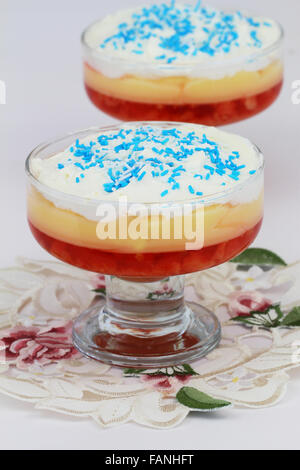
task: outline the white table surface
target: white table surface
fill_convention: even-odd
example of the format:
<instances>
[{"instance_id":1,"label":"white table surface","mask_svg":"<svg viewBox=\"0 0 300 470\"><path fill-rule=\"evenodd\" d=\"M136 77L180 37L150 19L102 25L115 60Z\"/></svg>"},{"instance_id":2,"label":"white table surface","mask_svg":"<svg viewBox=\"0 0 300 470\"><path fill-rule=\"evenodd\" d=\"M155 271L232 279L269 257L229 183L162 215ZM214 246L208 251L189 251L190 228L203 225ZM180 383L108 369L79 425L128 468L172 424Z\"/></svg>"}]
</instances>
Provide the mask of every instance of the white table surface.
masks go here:
<instances>
[{"instance_id":1,"label":"white table surface","mask_svg":"<svg viewBox=\"0 0 300 470\"><path fill-rule=\"evenodd\" d=\"M12 265L17 254L45 260L48 256L33 239L26 224L25 201L24 160L30 150L39 143L64 133L93 125L109 124L114 121L100 112L90 103L83 90L79 36L84 27L96 19L121 7L140 4L141 0L86 0L81 2L72 0L0 0L0 79L7 83L7 105L0 105L0 230L0 267ZM260 410L235 410L213 414L191 414L181 426L172 430L160 431L139 427L133 424L111 429L102 429L92 421L75 419L32 409L31 405L0 396L0 449L230 449L299 448L298 419L300 415L300 371L291 374L294 379L289 386L287 395L280 404L272 408ZM277 18L284 26L286 33L286 78L283 92L273 107L258 116L226 128L250 138L260 146L266 157L266 197L264 225L254 245L272 249L289 262L300 259L299 233L300 167L299 136L300 106L291 104L292 82L300 78L300 37L299 28L300 0L243 0L242 4L237 0L211 0L214 5L244 8Z\"/></svg>"}]
</instances>

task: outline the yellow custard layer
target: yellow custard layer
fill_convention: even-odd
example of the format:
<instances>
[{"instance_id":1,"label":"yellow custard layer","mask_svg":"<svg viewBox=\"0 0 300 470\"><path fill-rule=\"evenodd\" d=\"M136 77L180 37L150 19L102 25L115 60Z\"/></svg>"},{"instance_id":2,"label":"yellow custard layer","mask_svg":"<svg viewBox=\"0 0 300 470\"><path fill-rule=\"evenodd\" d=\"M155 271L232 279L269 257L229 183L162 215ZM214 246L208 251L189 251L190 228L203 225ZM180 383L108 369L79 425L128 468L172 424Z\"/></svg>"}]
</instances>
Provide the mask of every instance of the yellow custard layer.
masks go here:
<instances>
[{"instance_id":1,"label":"yellow custard layer","mask_svg":"<svg viewBox=\"0 0 300 470\"><path fill-rule=\"evenodd\" d=\"M182 251L186 249L186 244L194 240L184 238L177 240L173 238L173 222L170 227L171 239L134 239L128 237L124 239L100 239L97 235L101 229L105 230L104 226L100 227L99 222L93 221L71 211L57 207L32 186L28 190L28 218L37 229L54 238L74 245L97 249L127 253L146 253ZM228 203L205 206L204 209L197 209L184 216L184 222L192 223L191 227L195 227L197 212L203 210L201 213L204 230L203 246L208 246L224 242L239 236L256 225L263 216L263 190L258 197L251 202L234 205ZM156 227L161 227L163 216L148 216L148 225L154 234ZM136 217L127 217L128 225L135 221ZM183 221L181 215L181 224Z\"/></svg>"},{"instance_id":2,"label":"yellow custard layer","mask_svg":"<svg viewBox=\"0 0 300 470\"><path fill-rule=\"evenodd\" d=\"M283 73L283 65L280 60L276 60L262 70L254 71L241 71L232 76L228 76L218 79L192 78L181 76L168 77L157 79L148 79L132 75L126 75L120 78L109 78L93 68L86 63L84 65L84 78L86 85L96 91L115 98L137 102L167 104L208 104L237 99L245 97L253 96L268 90L282 81Z\"/></svg>"}]
</instances>

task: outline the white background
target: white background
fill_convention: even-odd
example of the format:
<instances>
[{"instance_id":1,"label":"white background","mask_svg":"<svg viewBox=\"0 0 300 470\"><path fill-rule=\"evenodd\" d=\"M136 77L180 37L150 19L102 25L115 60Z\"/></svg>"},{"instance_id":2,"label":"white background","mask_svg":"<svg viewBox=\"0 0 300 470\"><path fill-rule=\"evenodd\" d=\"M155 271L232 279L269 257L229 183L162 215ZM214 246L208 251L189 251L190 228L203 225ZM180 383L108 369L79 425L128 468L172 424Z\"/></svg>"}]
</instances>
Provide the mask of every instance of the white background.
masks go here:
<instances>
[{"instance_id":1,"label":"white background","mask_svg":"<svg viewBox=\"0 0 300 470\"><path fill-rule=\"evenodd\" d=\"M39 143L70 131L94 125L108 124L114 121L95 108L86 97L82 82L81 53L79 39L81 31L91 22L121 7L142 4L137 0L0 0L0 79L7 83L7 104L0 107L0 267L13 264L16 255L45 259L48 255L40 248L31 235L26 223L24 161L29 151ZM91 421L69 418L41 411L33 411L31 406L0 396L0 448L5 449L149 449L254 449L299 448L298 420L300 416L300 372L292 372L293 380L283 401L275 407L258 411L250 410L229 410L211 414L193 414L179 427L172 430L160 431L143 428L130 424L113 429L103 430ZM215 6L244 8L280 20L286 32L286 69L284 90L276 103L258 117L225 128L249 137L262 149L266 157L266 200L264 225L254 245L272 249L289 262L300 259L299 229L300 169L300 107L291 103L292 82L300 78L300 35L299 30L300 0L210 0Z\"/></svg>"}]
</instances>

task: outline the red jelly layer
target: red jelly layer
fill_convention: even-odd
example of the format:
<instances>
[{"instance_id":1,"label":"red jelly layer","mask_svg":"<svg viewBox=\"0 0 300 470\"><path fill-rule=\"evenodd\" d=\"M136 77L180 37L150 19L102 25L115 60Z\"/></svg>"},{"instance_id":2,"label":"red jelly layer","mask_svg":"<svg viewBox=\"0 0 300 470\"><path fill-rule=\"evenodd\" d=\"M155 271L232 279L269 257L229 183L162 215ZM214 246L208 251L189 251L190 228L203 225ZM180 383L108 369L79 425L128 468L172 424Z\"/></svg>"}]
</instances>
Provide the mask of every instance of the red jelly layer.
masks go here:
<instances>
[{"instance_id":1,"label":"red jelly layer","mask_svg":"<svg viewBox=\"0 0 300 470\"><path fill-rule=\"evenodd\" d=\"M99 109L112 116L121 120L128 121L148 120L159 121L169 121L188 122L216 126L233 123L250 117L262 111L272 104L278 96L282 87L283 81L264 92L248 97L242 97L238 99L209 104L184 104L180 105L140 103L121 99L106 95L94 90L85 84L86 91L90 99Z\"/></svg>"},{"instance_id":2,"label":"red jelly layer","mask_svg":"<svg viewBox=\"0 0 300 470\"><path fill-rule=\"evenodd\" d=\"M199 250L194 250L178 252L146 253L128 253L104 251L99 249L94 249L78 246L55 239L37 229L29 220L30 227L34 236L41 246L54 256L67 263L89 271L106 274L116 275L120 277L159 278L204 270L223 263L231 259L245 249L251 244L259 231L262 221L261 219L260 222L240 236L224 242L205 247Z\"/></svg>"}]
</instances>

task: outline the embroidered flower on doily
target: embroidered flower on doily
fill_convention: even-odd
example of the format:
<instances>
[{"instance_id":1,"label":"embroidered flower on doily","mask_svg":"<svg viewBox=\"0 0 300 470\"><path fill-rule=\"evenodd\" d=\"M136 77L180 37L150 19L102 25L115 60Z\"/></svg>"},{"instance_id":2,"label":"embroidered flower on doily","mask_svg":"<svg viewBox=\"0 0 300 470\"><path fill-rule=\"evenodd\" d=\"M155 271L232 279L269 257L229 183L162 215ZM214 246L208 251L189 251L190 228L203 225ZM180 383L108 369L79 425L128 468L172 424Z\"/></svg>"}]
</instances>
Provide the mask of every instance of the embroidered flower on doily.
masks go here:
<instances>
[{"instance_id":1,"label":"embroidered flower on doily","mask_svg":"<svg viewBox=\"0 0 300 470\"><path fill-rule=\"evenodd\" d=\"M230 294L228 298L228 307L231 317L244 316L248 316L251 311L263 311L272 304L271 300L263 296L260 292L254 291L238 291Z\"/></svg>"},{"instance_id":2,"label":"embroidered flower on doily","mask_svg":"<svg viewBox=\"0 0 300 470\"><path fill-rule=\"evenodd\" d=\"M188 383L191 377L190 375L179 376L174 376L170 377L163 375L150 375L144 374L146 375L141 375L141 381L152 387L153 389L157 390L166 395L172 395L176 393L182 386Z\"/></svg>"},{"instance_id":3,"label":"embroidered flower on doily","mask_svg":"<svg viewBox=\"0 0 300 470\"><path fill-rule=\"evenodd\" d=\"M256 374L248 371L244 367L239 367L231 371L223 374L219 374L216 379L213 380L215 386L228 390L236 390L250 388L253 386L253 380L256 379Z\"/></svg>"},{"instance_id":4,"label":"embroidered flower on doily","mask_svg":"<svg viewBox=\"0 0 300 470\"><path fill-rule=\"evenodd\" d=\"M70 359L79 354L73 345L71 340L72 322L65 324L54 323L45 328L33 327L26 327L18 326L6 331L2 331L0 335L1 344L5 346L5 358L8 362L13 361L18 369L26 369L32 365L40 365L44 366L63 359Z\"/></svg>"},{"instance_id":5,"label":"embroidered flower on doily","mask_svg":"<svg viewBox=\"0 0 300 470\"><path fill-rule=\"evenodd\" d=\"M248 291L248 290L252 291L259 290L265 290L273 287L271 278L272 276L272 270L267 272L258 266L252 266L249 270L245 271L236 271L235 275L233 278L233 284L244 291Z\"/></svg>"},{"instance_id":6,"label":"embroidered flower on doily","mask_svg":"<svg viewBox=\"0 0 300 470\"><path fill-rule=\"evenodd\" d=\"M50 261L41 262L24 259L20 259L20 266L0 270L0 328L12 325L21 324L26 326L37 325L44 326L48 325L49 320L68 321L74 318L90 306L95 296L92 287L95 275L78 269L73 268L58 262Z\"/></svg>"},{"instance_id":7,"label":"embroidered flower on doily","mask_svg":"<svg viewBox=\"0 0 300 470\"><path fill-rule=\"evenodd\" d=\"M147 297L147 299L153 300L163 298L161 297L169 298L173 296L175 292L174 289L171 288L168 283L166 283L159 289L149 293Z\"/></svg>"}]
</instances>

